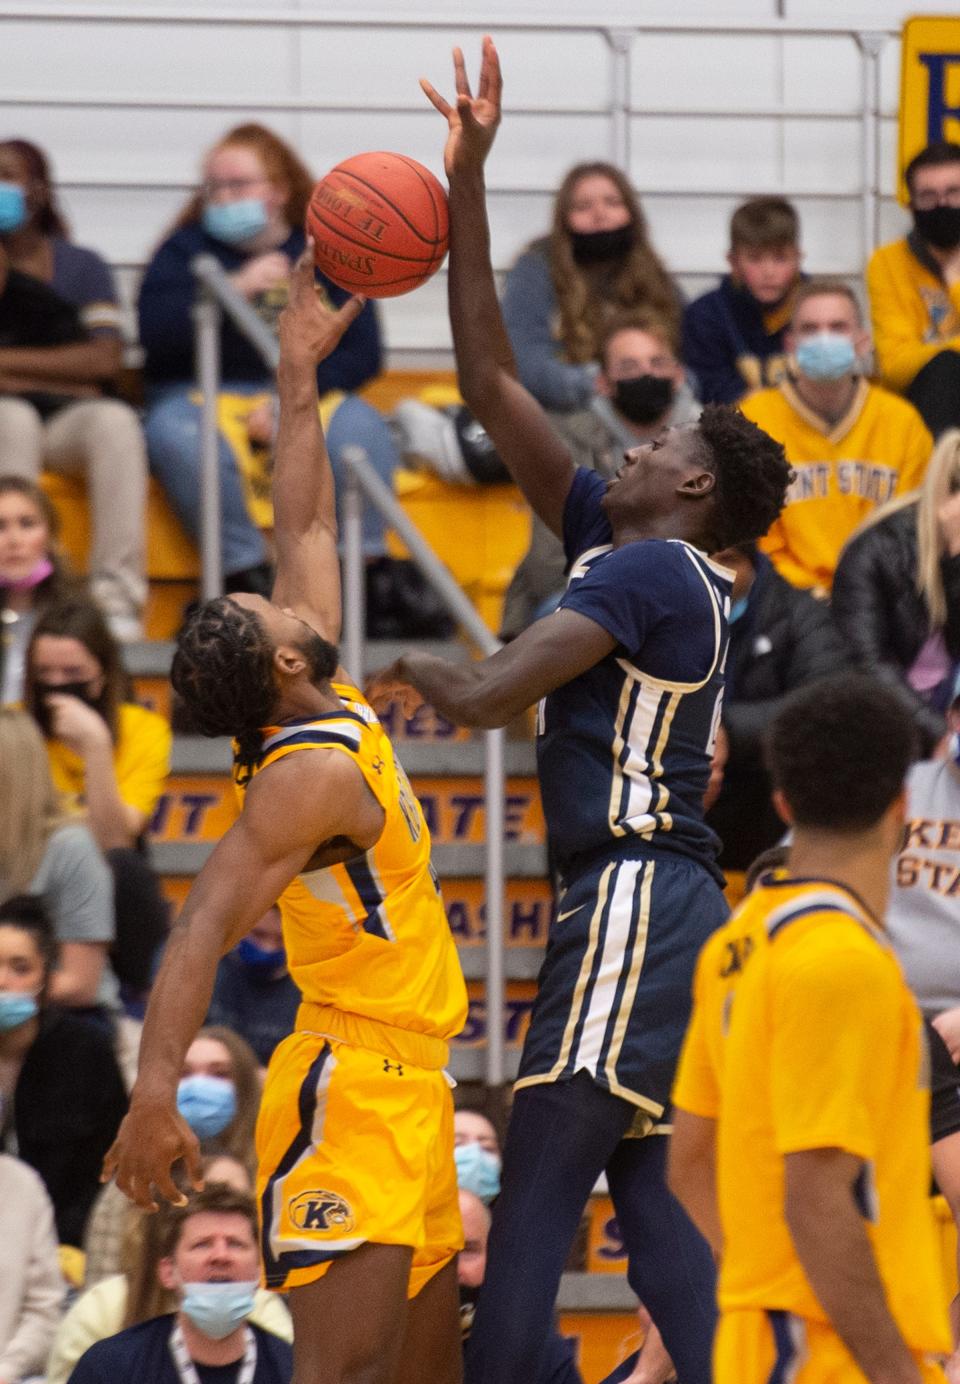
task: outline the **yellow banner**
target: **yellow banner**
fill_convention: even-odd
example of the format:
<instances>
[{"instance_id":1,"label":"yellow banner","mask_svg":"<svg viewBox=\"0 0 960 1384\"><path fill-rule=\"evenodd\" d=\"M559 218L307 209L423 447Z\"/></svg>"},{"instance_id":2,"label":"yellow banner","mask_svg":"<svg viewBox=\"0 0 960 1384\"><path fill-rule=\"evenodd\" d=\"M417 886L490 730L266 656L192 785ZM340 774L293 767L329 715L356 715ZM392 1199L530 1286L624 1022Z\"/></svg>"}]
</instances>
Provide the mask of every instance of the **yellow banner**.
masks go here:
<instances>
[{"instance_id":1,"label":"yellow banner","mask_svg":"<svg viewBox=\"0 0 960 1384\"><path fill-rule=\"evenodd\" d=\"M943 140L960 143L960 18L918 16L905 21L902 34L899 133L899 166L898 193L901 203L906 205L909 200L902 172L912 158L929 144Z\"/></svg>"}]
</instances>

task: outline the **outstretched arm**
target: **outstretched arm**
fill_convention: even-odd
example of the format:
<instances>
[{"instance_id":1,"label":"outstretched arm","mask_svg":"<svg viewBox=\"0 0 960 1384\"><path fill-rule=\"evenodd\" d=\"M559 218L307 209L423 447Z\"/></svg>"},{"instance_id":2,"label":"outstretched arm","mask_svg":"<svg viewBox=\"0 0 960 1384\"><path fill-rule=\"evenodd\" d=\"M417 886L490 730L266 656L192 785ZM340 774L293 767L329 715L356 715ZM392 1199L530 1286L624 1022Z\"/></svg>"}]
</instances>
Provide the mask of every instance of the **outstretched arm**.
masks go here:
<instances>
[{"instance_id":1,"label":"outstretched arm","mask_svg":"<svg viewBox=\"0 0 960 1384\"><path fill-rule=\"evenodd\" d=\"M363 309L364 301L354 296L335 312L325 307L316 292L312 241L292 272L289 302L280 319L280 362L277 375L280 415L275 449L273 487L277 572L273 595L274 602L295 612L329 641L336 644L340 635L341 601L333 476L318 414L317 365L335 349L343 334Z\"/></svg>"},{"instance_id":2,"label":"outstretched arm","mask_svg":"<svg viewBox=\"0 0 960 1384\"><path fill-rule=\"evenodd\" d=\"M483 166L499 125L502 82L497 54L491 38L485 36L478 96L472 98L461 49L453 50L457 99L452 106L424 79L420 85L436 109L447 119L449 130L444 159L450 190L451 245L449 269L449 306L460 388L466 403L486 429L503 460L536 513L553 532L561 535L564 505L575 473L570 455L553 430L541 406L515 378L513 358L497 298L490 253Z\"/></svg>"}]
</instances>

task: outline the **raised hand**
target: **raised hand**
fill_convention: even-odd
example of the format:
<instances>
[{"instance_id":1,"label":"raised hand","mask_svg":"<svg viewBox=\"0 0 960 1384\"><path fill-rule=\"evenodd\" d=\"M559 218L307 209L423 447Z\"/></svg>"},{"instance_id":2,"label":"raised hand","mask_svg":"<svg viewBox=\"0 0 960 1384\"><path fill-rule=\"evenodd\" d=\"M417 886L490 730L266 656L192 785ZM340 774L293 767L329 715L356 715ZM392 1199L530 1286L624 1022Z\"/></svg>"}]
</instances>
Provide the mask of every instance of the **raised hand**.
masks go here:
<instances>
[{"instance_id":1,"label":"raised hand","mask_svg":"<svg viewBox=\"0 0 960 1384\"><path fill-rule=\"evenodd\" d=\"M288 302L279 319L279 332L282 357L288 359L308 359L316 365L331 354L347 330L365 306L366 299L355 295L336 310L327 306L317 292L315 275L313 240L308 236L306 248L291 273Z\"/></svg>"},{"instance_id":2,"label":"raised hand","mask_svg":"<svg viewBox=\"0 0 960 1384\"><path fill-rule=\"evenodd\" d=\"M480 77L477 97L472 96L462 51L458 46L453 51L456 97L454 105L442 97L428 80L420 78L420 86L432 104L448 122L449 133L444 153L444 166L449 179L459 173L481 168L492 146L501 117L502 80L498 56L492 39L486 35L483 40Z\"/></svg>"}]
</instances>

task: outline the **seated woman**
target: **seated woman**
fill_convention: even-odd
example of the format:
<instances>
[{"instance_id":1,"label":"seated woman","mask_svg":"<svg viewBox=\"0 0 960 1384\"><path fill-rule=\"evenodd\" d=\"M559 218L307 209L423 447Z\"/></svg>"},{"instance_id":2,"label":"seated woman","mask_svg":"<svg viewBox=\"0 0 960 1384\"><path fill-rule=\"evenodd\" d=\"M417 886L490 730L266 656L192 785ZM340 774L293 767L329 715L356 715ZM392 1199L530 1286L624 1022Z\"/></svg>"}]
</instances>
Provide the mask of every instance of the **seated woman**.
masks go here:
<instances>
[{"instance_id":1,"label":"seated woman","mask_svg":"<svg viewBox=\"0 0 960 1384\"><path fill-rule=\"evenodd\" d=\"M602 337L610 317L638 309L652 312L677 336L682 305L679 290L650 243L646 222L636 194L625 175L612 164L593 162L574 166L564 178L554 204L553 223L549 235L533 242L508 273L503 298L503 314L521 381L548 410L567 413L588 407L593 397Z\"/></svg>"},{"instance_id":2,"label":"seated woman","mask_svg":"<svg viewBox=\"0 0 960 1384\"><path fill-rule=\"evenodd\" d=\"M20 319L14 345L7 342L0 351L0 474L36 478L42 469L86 476L92 516L93 542L89 565L91 590L119 640L142 638L141 617L146 595L145 560L146 449L138 417L129 405L111 396L121 368L120 310L110 271L98 253L72 244L55 196L47 157L36 145L17 139L0 142L0 248L13 276L27 276L27 284L40 282L75 313L76 330L47 345L42 299L36 303L36 324Z\"/></svg>"},{"instance_id":3,"label":"seated woman","mask_svg":"<svg viewBox=\"0 0 960 1384\"><path fill-rule=\"evenodd\" d=\"M3 1276L0 1291L0 1380L13 1384L44 1373L46 1362L62 1311L65 1286L60 1267L51 1201L38 1175L21 1160L0 1153L0 1242L3 1246Z\"/></svg>"},{"instance_id":4,"label":"seated woman","mask_svg":"<svg viewBox=\"0 0 960 1384\"><path fill-rule=\"evenodd\" d=\"M213 1026L201 1029L187 1051L178 1093L178 1108L200 1140L202 1153L209 1158L225 1156L241 1166L249 1183L255 1169L254 1132L260 1096L260 1075L255 1056L245 1041L229 1029ZM104 1187L90 1216L84 1248L87 1255L85 1281L88 1286L120 1271L123 1234L130 1203L113 1181Z\"/></svg>"},{"instance_id":5,"label":"seated woman","mask_svg":"<svg viewBox=\"0 0 960 1384\"><path fill-rule=\"evenodd\" d=\"M115 935L113 883L109 869L86 823L66 817L52 781L45 745L34 720L23 711L0 709L0 781L5 786L0 798L0 897L10 900L21 893L42 897L58 942L58 964L50 978L47 993L49 1001L97 1019L108 1033L112 1031L111 1016L117 1006L118 986L107 956Z\"/></svg>"},{"instance_id":6,"label":"seated woman","mask_svg":"<svg viewBox=\"0 0 960 1384\"><path fill-rule=\"evenodd\" d=\"M0 706L18 703L22 698L27 647L38 613L47 606L77 593L79 589L58 547L59 519L46 494L33 482L19 477L0 477Z\"/></svg>"},{"instance_id":7,"label":"seated woman","mask_svg":"<svg viewBox=\"0 0 960 1384\"><path fill-rule=\"evenodd\" d=\"M170 773L171 731L163 717L131 701L118 647L96 606L87 601L74 601L50 608L37 620L27 655L26 702L46 739L53 780L71 812L83 814L114 875L116 939L112 954L114 969L131 1000L149 989L156 949L166 934L167 908L142 848L142 838Z\"/></svg>"},{"instance_id":8,"label":"seated woman","mask_svg":"<svg viewBox=\"0 0 960 1384\"><path fill-rule=\"evenodd\" d=\"M0 1150L16 1148L19 1157L40 1175L53 1204L59 1242L80 1247L87 1218L98 1191L103 1157L112 1143L127 1106L126 1092L113 1050L111 1037L97 1026L46 1003L57 960L57 944L52 924L39 899L21 896L0 906L0 1122Z\"/></svg>"},{"instance_id":9,"label":"seated woman","mask_svg":"<svg viewBox=\"0 0 960 1384\"><path fill-rule=\"evenodd\" d=\"M196 538L199 530L199 404L194 385L194 329L191 314L197 291L189 262L200 253L214 256L226 271L234 288L272 329L286 300L290 269L305 247L303 224L314 180L294 151L272 132L259 124L243 124L228 132L205 157L201 185L148 265L139 296L139 334L146 354L144 371L149 393L146 426L150 463L186 529ZM268 550L250 509L265 513L255 480L250 475L251 448L268 448L273 438L272 375L258 352L224 314L220 331L222 395L219 447L223 560L227 590L270 591ZM349 393L375 376L381 368L381 343L375 308L371 301L346 332L337 348L317 369L329 453L336 473L345 446L361 447L388 485L399 459L385 422L374 409ZM384 554L383 526L373 508L366 505L364 541L368 559ZM334 305L344 303L349 295L319 274L317 279Z\"/></svg>"},{"instance_id":10,"label":"seated woman","mask_svg":"<svg viewBox=\"0 0 960 1384\"><path fill-rule=\"evenodd\" d=\"M831 597L834 618L855 660L863 669L900 688L911 703L926 753L947 733L945 713L953 698L960 661L960 429L944 432L933 452L921 488L880 508L849 541L840 556Z\"/></svg>"},{"instance_id":11,"label":"seated woman","mask_svg":"<svg viewBox=\"0 0 960 1384\"><path fill-rule=\"evenodd\" d=\"M46 1374L46 1384L65 1384L76 1362L91 1345L129 1327L177 1309L176 1294L161 1285L157 1272L166 1236L166 1218L164 1210L152 1216L141 1212L119 1193L122 1203L123 1227L118 1269L90 1286L70 1308L56 1332ZM223 1153L203 1159L204 1186L225 1185L247 1193L253 1189L247 1165ZM258 1289L250 1321L285 1340L292 1341L292 1322L281 1298L263 1289Z\"/></svg>"}]
</instances>

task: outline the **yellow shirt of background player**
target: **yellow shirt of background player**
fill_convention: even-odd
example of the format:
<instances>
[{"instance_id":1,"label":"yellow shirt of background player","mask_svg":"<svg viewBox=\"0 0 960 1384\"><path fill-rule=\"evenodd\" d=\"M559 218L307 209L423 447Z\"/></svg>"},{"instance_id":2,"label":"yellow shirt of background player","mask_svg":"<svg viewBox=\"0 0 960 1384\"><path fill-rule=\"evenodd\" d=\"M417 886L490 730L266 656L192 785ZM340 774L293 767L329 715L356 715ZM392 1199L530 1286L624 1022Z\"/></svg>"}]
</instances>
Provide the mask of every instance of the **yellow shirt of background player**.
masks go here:
<instances>
[{"instance_id":1,"label":"yellow shirt of background player","mask_svg":"<svg viewBox=\"0 0 960 1384\"><path fill-rule=\"evenodd\" d=\"M694 1012L683 1050L673 1097L677 1107L717 1121L718 1198L724 1241L718 1296L723 1313L741 1309L783 1310L813 1321L827 1321L796 1256L784 1215L784 1155L809 1149L837 1147L865 1161L858 1197L893 1317L910 1348L919 1352L950 1349L945 1297L929 1197L929 1096L921 1018L895 958L859 902L835 884L785 879L765 880L703 949L695 977ZM801 916L776 927L776 919L800 908Z\"/></svg>"}]
</instances>

